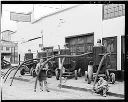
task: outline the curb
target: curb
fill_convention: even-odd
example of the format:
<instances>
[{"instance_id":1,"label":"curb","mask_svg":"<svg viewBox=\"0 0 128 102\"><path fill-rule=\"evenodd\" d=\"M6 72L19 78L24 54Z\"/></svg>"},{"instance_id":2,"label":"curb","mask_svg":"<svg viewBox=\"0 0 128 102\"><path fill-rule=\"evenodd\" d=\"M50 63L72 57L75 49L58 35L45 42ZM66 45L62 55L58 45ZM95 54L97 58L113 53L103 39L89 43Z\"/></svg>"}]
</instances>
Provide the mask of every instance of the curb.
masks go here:
<instances>
[{"instance_id":1,"label":"curb","mask_svg":"<svg viewBox=\"0 0 128 102\"><path fill-rule=\"evenodd\" d=\"M13 78L16 80L18 80L27 82L31 81L29 79L25 79L16 77ZM13 77L10 77L11 80Z\"/></svg>"},{"instance_id":2,"label":"curb","mask_svg":"<svg viewBox=\"0 0 128 102\"><path fill-rule=\"evenodd\" d=\"M93 93L93 90L91 89L84 88L76 87L72 86L62 85L62 88L74 89L75 90L84 91ZM124 95L123 94L119 94L111 92L107 92L108 95L111 96L117 97L124 98Z\"/></svg>"}]
</instances>

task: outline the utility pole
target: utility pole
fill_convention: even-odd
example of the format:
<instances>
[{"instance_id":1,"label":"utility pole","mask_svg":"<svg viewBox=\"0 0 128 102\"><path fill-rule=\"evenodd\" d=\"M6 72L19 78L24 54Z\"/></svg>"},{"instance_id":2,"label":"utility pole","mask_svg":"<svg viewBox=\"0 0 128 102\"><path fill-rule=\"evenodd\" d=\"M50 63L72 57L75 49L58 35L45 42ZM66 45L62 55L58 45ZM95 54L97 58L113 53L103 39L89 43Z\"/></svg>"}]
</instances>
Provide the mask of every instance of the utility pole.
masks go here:
<instances>
[{"instance_id":1,"label":"utility pole","mask_svg":"<svg viewBox=\"0 0 128 102\"><path fill-rule=\"evenodd\" d=\"M43 51L44 46L43 45L43 30L41 31L42 37L42 45L41 50Z\"/></svg>"}]
</instances>

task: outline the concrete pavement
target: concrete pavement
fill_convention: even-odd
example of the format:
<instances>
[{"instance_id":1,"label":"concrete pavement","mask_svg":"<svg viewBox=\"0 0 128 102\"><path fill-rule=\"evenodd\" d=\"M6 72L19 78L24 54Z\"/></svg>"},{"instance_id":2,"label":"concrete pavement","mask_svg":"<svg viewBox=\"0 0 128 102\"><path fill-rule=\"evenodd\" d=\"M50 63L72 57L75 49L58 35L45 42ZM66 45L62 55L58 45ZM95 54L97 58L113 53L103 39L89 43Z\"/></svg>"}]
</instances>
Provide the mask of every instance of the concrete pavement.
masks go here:
<instances>
[{"instance_id":1,"label":"concrete pavement","mask_svg":"<svg viewBox=\"0 0 128 102\"><path fill-rule=\"evenodd\" d=\"M83 100L90 99L103 99L101 100L108 99L124 99L124 82L116 82L115 85L111 84L109 84L109 92L112 93L117 93L115 94L108 94L107 97L102 97L101 95L93 93L90 91L92 88L93 83L91 84L87 84L87 82L85 82L84 77L81 77L77 79L79 80L72 79L68 79L65 84L64 82L61 89L58 86L59 82L60 81L55 79L55 76L51 77L53 78L48 78L48 85L50 92L45 92L47 91L40 92L39 87L39 83L37 89L37 90L38 91L34 92L34 88L35 78L34 78L28 74L29 75L21 76L20 76L19 72L17 73L16 78L15 78L12 86L10 86L10 84L11 78L14 72L13 71L7 80L6 83L2 84L2 100L59 100L76 99L85 99ZM2 81L3 83L3 80ZM121 95L118 95L119 94Z\"/></svg>"}]
</instances>

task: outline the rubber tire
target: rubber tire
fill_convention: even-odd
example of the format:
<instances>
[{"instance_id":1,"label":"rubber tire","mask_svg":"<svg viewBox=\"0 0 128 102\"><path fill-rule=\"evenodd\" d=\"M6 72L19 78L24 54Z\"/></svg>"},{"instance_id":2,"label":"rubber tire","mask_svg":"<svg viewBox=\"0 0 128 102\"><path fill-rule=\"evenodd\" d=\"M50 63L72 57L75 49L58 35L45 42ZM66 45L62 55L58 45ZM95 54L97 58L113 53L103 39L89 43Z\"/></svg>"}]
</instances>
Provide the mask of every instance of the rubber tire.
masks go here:
<instances>
[{"instance_id":1,"label":"rubber tire","mask_svg":"<svg viewBox=\"0 0 128 102\"><path fill-rule=\"evenodd\" d=\"M30 74L32 77L33 70L33 66L30 70Z\"/></svg>"},{"instance_id":2,"label":"rubber tire","mask_svg":"<svg viewBox=\"0 0 128 102\"><path fill-rule=\"evenodd\" d=\"M77 70L75 70L75 80L79 79L77 77Z\"/></svg>"},{"instance_id":3,"label":"rubber tire","mask_svg":"<svg viewBox=\"0 0 128 102\"><path fill-rule=\"evenodd\" d=\"M31 76L33 76L33 70L35 69L31 68Z\"/></svg>"},{"instance_id":4,"label":"rubber tire","mask_svg":"<svg viewBox=\"0 0 128 102\"><path fill-rule=\"evenodd\" d=\"M115 74L113 73L111 73L110 76L112 84L116 83L115 82Z\"/></svg>"},{"instance_id":5,"label":"rubber tire","mask_svg":"<svg viewBox=\"0 0 128 102\"><path fill-rule=\"evenodd\" d=\"M85 72L85 81L89 80L88 79L88 76L87 78L88 74L86 70Z\"/></svg>"},{"instance_id":6,"label":"rubber tire","mask_svg":"<svg viewBox=\"0 0 128 102\"><path fill-rule=\"evenodd\" d=\"M56 72L56 79L59 80L59 71L58 70L54 71Z\"/></svg>"},{"instance_id":7,"label":"rubber tire","mask_svg":"<svg viewBox=\"0 0 128 102\"><path fill-rule=\"evenodd\" d=\"M89 75L87 79L89 85L90 83L91 85L91 78L90 80Z\"/></svg>"},{"instance_id":8,"label":"rubber tire","mask_svg":"<svg viewBox=\"0 0 128 102\"><path fill-rule=\"evenodd\" d=\"M37 76L35 70L32 71L32 76L35 77Z\"/></svg>"},{"instance_id":9,"label":"rubber tire","mask_svg":"<svg viewBox=\"0 0 128 102\"><path fill-rule=\"evenodd\" d=\"M91 76L90 78L89 73L87 77L89 78L87 78L88 84L91 84Z\"/></svg>"},{"instance_id":10,"label":"rubber tire","mask_svg":"<svg viewBox=\"0 0 128 102\"><path fill-rule=\"evenodd\" d=\"M47 77L50 78L52 77L52 73L51 70L48 70L47 73Z\"/></svg>"},{"instance_id":11,"label":"rubber tire","mask_svg":"<svg viewBox=\"0 0 128 102\"><path fill-rule=\"evenodd\" d=\"M25 74L25 69L23 69L25 68L21 69L20 74L23 75Z\"/></svg>"},{"instance_id":12,"label":"rubber tire","mask_svg":"<svg viewBox=\"0 0 128 102\"><path fill-rule=\"evenodd\" d=\"M78 72L78 76L81 77L82 77L81 69L79 69Z\"/></svg>"}]
</instances>

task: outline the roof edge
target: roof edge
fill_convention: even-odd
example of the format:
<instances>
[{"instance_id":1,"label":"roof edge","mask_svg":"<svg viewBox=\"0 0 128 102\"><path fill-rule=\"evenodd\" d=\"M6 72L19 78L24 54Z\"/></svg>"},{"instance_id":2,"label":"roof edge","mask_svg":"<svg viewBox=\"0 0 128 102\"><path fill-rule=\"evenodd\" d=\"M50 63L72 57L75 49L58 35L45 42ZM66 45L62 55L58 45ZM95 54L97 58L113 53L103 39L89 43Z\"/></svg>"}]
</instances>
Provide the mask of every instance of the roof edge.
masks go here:
<instances>
[{"instance_id":1,"label":"roof edge","mask_svg":"<svg viewBox=\"0 0 128 102\"><path fill-rule=\"evenodd\" d=\"M65 39L78 37L84 36L88 36L92 34L94 34L94 32L90 32L92 33L87 33L83 34L75 35L65 37Z\"/></svg>"},{"instance_id":2,"label":"roof edge","mask_svg":"<svg viewBox=\"0 0 128 102\"><path fill-rule=\"evenodd\" d=\"M36 23L41 20L45 18L49 17L62 12L69 10L76 7L80 6L82 4L79 4L77 5L63 9L53 13L51 13L42 17L41 17L38 19L30 23L32 23L32 24Z\"/></svg>"}]
</instances>

